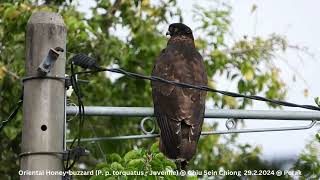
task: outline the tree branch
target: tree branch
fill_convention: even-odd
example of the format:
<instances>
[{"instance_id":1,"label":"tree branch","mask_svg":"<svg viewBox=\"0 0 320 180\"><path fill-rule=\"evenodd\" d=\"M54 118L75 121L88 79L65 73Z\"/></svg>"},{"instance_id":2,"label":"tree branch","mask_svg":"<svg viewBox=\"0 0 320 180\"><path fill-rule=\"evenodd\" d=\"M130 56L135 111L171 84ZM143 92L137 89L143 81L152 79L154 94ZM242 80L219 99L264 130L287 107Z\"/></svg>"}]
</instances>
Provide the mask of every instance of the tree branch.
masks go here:
<instances>
[{"instance_id":1,"label":"tree branch","mask_svg":"<svg viewBox=\"0 0 320 180\"><path fill-rule=\"evenodd\" d=\"M106 24L104 32L107 34L108 34L108 29L111 27L112 23L112 17L114 16L118 9L121 4L122 0L115 0L114 4L108 9L106 15L105 13Z\"/></svg>"},{"instance_id":2,"label":"tree branch","mask_svg":"<svg viewBox=\"0 0 320 180\"><path fill-rule=\"evenodd\" d=\"M15 79L20 79L20 77L15 73L6 69L7 68L2 67L1 70L5 73L11 76Z\"/></svg>"}]
</instances>

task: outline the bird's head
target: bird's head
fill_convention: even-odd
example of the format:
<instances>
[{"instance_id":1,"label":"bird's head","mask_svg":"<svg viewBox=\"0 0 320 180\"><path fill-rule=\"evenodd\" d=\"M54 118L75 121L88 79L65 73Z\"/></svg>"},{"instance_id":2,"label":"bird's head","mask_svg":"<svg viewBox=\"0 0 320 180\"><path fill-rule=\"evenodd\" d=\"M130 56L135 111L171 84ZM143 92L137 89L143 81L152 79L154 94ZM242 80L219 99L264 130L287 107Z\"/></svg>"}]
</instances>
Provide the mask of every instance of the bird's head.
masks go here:
<instances>
[{"instance_id":1,"label":"bird's head","mask_svg":"<svg viewBox=\"0 0 320 180\"><path fill-rule=\"evenodd\" d=\"M192 30L186 25L182 23L172 23L174 24L170 24L170 25L166 34L166 35L170 35L171 37L178 36L186 36L194 38L193 37Z\"/></svg>"}]
</instances>

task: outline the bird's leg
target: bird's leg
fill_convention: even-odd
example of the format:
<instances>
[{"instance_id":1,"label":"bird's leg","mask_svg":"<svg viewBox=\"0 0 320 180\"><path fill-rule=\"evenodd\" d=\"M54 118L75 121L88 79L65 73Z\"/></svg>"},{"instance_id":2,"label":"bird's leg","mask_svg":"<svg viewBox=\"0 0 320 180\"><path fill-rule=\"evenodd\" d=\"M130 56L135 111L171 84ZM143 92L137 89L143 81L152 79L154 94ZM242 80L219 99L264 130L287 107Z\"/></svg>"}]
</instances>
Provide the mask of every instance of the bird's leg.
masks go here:
<instances>
[{"instance_id":1,"label":"bird's leg","mask_svg":"<svg viewBox=\"0 0 320 180\"><path fill-rule=\"evenodd\" d=\"M180 172L181 170L181 160L177 159L175 163L178 171Z\"/></svg>"},{"instance_id":2,"label":"bird's leg","mask_svg":"<svg viewBox=\"0 0 320 180\"><path fill-rule=\"evenodd\" d=\"M177 158L176 163L177 169L179 172L180 179L181 180L186 180L188 176L189 175L185 174L187 171L187 166L188 162L186 160L178 159ZM181 174L180 173L183 171L185 171L183 175Z\"/></svg>"},{"instance_id":3,"label":"bird's leg","mask_svg":"<svg viewBox=\"0 0 320 180\"><path fill-rule=\"evenodd\" d=\"M186 172L187 169L188 161L181 159L177 159L175 163L176 163L177 169L177 170L182 171L180 170L185 170Z\"/></svg>"},{"instance_id":4,"label":"bird's leg","mask_svg":"<svg viewBox=\"0 0 320 180\"><path fill-rule=\"evenodd\" d=\"M187 171L187 169L188 161L184 160L186 161L182 161L180 162L181 166L180 168L183 170Z\"/></svg>"}]
</instances>

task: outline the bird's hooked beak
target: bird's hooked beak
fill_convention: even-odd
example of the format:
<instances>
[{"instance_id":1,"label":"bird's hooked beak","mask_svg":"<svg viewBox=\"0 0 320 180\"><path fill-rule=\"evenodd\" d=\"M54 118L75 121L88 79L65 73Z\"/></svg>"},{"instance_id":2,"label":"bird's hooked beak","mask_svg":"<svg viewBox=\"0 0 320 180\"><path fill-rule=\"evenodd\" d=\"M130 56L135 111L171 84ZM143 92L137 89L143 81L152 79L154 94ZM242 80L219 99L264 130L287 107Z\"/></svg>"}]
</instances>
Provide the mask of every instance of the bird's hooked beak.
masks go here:
<instances>
[{"instance_id":1,"label":"bird's hooked beak","mask_svg":"<svg viewBox=\"0 0 320 180\"><path fill-rule=\"evenodd\" d=\"M171 35L170 31L167 31L166 33L166 37L168 35Z\"/></svg>"}]
</instances>

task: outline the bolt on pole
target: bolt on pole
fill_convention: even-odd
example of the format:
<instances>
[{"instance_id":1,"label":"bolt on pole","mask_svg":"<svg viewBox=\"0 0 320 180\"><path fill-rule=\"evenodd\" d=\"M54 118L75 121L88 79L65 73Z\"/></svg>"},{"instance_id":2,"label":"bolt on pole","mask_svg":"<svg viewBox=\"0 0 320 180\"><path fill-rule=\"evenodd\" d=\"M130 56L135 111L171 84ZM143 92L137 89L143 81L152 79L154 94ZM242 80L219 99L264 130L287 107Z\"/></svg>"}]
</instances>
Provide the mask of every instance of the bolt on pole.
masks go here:
<instances>
[{"instance_id":1,"label":"bolt on pole","mask_svg":"<svg viewBox=\"0 0 320 180\"><path fill-rule=\"evenodd\" d=\"M61 176L57 175L56 176L47 174L47 172L59 171L63 171L63 161L60 154L40 153L41 152L63 152L64 140L64 115L65 109L64 104L65 84L63 80L55 79L32 79L24 82L23 117L22 142L22 147L21 152L28 155L21 156L21 172L43 172L45 175L21 175L20 180L41 180L45 179L56 180L61 180ZM65 65L66 35L67 31L63 19L59 14L50 12L34 12L30 18L27 25L26 36L26 76L39 76L38 68L44 58L46 58L51 48L61 47L65 52L61 52L58 58L46 76L65 77Z\"/></svg>"}]
</instances>

